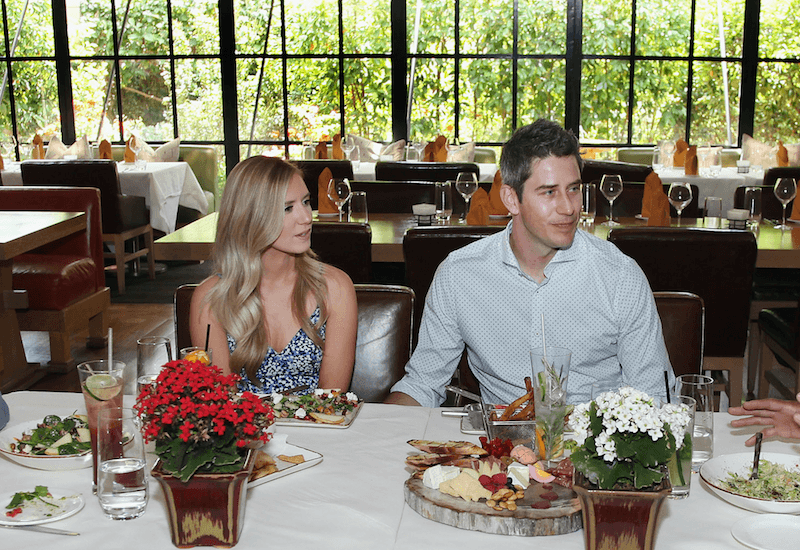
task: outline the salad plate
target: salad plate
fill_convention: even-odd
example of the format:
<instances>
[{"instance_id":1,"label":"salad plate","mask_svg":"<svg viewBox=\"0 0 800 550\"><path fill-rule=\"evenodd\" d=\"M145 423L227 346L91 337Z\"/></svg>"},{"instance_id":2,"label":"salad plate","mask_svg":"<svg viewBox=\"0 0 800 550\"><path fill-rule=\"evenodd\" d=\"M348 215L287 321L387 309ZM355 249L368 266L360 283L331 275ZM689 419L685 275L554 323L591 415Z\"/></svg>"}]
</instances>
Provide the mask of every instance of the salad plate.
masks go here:
<instances>
[{"instance_id":1,"label":"salad plate","mask_svg":"<svg viewBox=\"0 0 800 550\"><path fill-rule=\"evenodd\" d=\"M84 451L83 453L70 455L37 455L21 454L11 450L11 445L17 443L17 439L22 437L23 433L29 433L36 428L43 420L34 420L7 427L0 432L0 453L8 459L26 467L43 470L60 471L87 468L92 466L92 457L91 450ZM62 418L69 415L65 414Z\"/></svg>"},{"instance_id":2,"label":"salad plate","mask_svg":"<svg viewBox=\"0 0 800 550\"><path fill-rule=\"evenodd\" d=\"M275 461L277 471L259 478L252 481L248 481L248 489L301 471L312 467L322 462L323 458L321 454L311 450L288 443L286 434L277 434L264 446L260 450L270 455ZM298 464L282 460L278 456L295 456L302 455L304 462Z\"/></svg>"},{"instance_id":3,"label":"salad plate","mask_svg":"<svg viewBox=\"0 0 800 550\"><path fill-rule=\"evenodd\" d=\"M363 407L363 401L351 392L342 392L338 390L324 389L317 389L313 392L305 395L285 395L277 393L266 396L272 402L275 413L275 423L280 425L303 426L325 428L346 429L351 425Z\"/></svg>"},{"instance_id":4,"label":"salad plate","mask_svg":"<svg viewBox=\"0 0 800 550\"><path fill-rule=\"evenodd\" d=\"M763 514L756 516L749 517L741 521L736 522L731 529L732 536L740 543L756 550L783 550L789 546L787 541L800 540L800 517L782 514Z\"/></svg>"},{"instance_id":5,"label":"salad plate","mask_svg":"<svg viewBox=\"0 0 800 550\"><path fill-rule=\"evenodd\" d=\"M6 492L0 493L0 501L3 511L0 515L0 525L21 526L30 526L53 522L67 518L76 514L84 507L85 502L81 494L67 496L63 496L63 491L53 490L49 492L54 496L46 499L55 506L49 506L43 503L36 505L27 504L21 506L22 512L12 517L6 515L6 506L14 496L16 492Z\"/></svg>"},{"instance_id":6,"label":"salad plate","mask_svg":"<svg viewBox=\"0 0 800 550\"><path fill-rule=\"evenodd\" d=\"M311 420L292 418L276 418L275 423L280 425L297 426L301 426L317 428L342 429L349 428L363 407L363 401L359 400L358 406L344 415L344 421L338 424L316 422Z\"/></svg>"},{"instance_id":7,"label":"salad plate","mask_svg":"<svg viewBox=\"0 0 800 550\"><path fill-rule=\"evenodd\" d=\"M736 506L755 512L777 514L800 514L800 500L790 500L780 501L772 499L746 496L723 486L722 482L728 480L731 474L737 474L748 478L751 472L753 461L753 452L747 452L719 456L710 459L700 468L700 478L718 497ZM761 452L761 460L784 466L787 470L795 472L800 476L800 456L779 453Z\"/></svg>"}]
</instances>

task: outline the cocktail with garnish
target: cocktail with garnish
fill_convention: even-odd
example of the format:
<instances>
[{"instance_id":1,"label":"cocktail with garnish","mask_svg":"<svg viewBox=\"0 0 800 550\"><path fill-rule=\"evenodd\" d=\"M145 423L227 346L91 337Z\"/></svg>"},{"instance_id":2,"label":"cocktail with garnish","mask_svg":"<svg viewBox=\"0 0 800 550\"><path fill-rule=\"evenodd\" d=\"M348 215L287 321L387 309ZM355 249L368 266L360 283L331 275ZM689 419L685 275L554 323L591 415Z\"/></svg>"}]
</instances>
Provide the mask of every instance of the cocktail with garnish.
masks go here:
<instances>
[{"instance_id":1,"label":"cocktail with garnish","mask_svg":"<svg viewBox=\"0 0 800 550\"><path fill-rule=\"evenodd\" d=\"M534 348L531 352L532 369L533 373L534 407L536 419L536 438L539 455L546 467L555 467L563 456L563 442L564 422L569 408L566 401L566 383L570 365L571 351L565 348L549 346L540 348Z\"/></svg>"},{"instance_id":2,"label":"cocktail with garnish","mask_svg":"<svg viewBox=\"0 0 800 550\"><path fill-rule=\"evenodd\" d=\"M98 416L100 411L122 406L124 375L125 364L120 361L96 360L82 363L77 366L86 407L92 446L93 464L93 493L96 493L98 468L97 451L97 439Z\"/></svg>"}]
</instances>

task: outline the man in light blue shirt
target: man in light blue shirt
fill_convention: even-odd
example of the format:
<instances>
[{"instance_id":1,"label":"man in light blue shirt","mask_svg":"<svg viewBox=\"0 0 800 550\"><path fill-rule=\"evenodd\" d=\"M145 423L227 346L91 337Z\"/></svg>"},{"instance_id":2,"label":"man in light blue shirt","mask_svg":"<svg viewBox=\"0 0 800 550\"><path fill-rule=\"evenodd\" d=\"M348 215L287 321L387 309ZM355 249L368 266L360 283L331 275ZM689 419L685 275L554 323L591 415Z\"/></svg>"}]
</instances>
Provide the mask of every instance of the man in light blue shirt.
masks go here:
<instances>
[{"instance_id":1,"label":"man in light blue shirt","mask_svg":"<svg viewBox=\"0 0 800 550\"><path fill-rule=\"evenodd\" d=\"M567 389L570 403L589 400L592 382L601 381L633 386L654 396L665 396L664 371L674 380L663 339L660 322L650 287L640 267L612 244L577 230L581 205L580 159L576 137L553 122L541 120L518 130L503 148L501 197L513 218L506 229L454 252L439 266L425 301L418 345L406 367L406 375L394 386L386 402L414 405L439 406L466 344L469 366L480 383L482 395L488 403L508 403L525 393L524 377L531 376L530 350L545 344L572 350Z\"/></svg>"},{"instance_id":2,"label":"man in light blue shirt","mask_svg":"<svg viewBox=\"0 0 800 550\"><path fill-rule=\"evenodd\" d=\"M8 422L10 418L10 414L8 406L0 393L0 430L3 429Z\"/></svg>"}]
</instances>

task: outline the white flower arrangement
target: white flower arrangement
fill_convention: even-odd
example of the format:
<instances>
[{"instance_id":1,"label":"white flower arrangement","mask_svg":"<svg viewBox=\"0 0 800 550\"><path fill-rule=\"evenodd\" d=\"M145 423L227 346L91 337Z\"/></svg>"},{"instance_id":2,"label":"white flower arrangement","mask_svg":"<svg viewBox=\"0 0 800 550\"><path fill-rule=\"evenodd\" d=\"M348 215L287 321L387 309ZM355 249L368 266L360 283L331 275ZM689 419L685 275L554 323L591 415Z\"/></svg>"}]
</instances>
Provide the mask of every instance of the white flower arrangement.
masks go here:
<instances>
[{"instance_id":1,"label":"white flower arrangement","mask_svg":"<svg viewBox=\"0 0 800 550\"><path fill-rule=\"evenodd\" d=\"M638 489L659 483L663 477L663 469L672 454L683 445L684 437L675 438L673 434L682 434L691 420L690 412L684 405L676 404L659 407L653 398L642 392L626 386L615 392L605 392L591 402L577 405L569 418L569 426L574 432L577 449L572 455L572 460L577 470L602 489L632 485Z\"/></svg>"}]
</instances>

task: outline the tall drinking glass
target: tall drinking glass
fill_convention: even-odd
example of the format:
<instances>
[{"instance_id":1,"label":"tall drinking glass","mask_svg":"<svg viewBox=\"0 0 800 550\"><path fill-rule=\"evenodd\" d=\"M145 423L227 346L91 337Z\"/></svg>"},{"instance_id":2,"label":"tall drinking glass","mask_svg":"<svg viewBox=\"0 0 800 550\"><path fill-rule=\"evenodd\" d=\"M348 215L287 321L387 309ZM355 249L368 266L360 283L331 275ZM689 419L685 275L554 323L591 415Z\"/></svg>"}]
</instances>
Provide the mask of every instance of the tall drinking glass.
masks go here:
<instances>
[{"instance_id":1,"label":"tall drinking glass","mask_svg":"<svg viewBox=\"0 0 800 550\"><path fill-rule=\"evenodd\" d=\"M436 217L439 222L445 224L449 223L453 208L452 199L452 187L454 182L450 181L443 182L435 182L435 206Z\"/></svg>"},{"instance_id":2,"label":"tall drinking glass","mask_svg":"<svg viewBox=\"0 0 800 550\"><path fill-rule=\"evenodd\" d=\"M697 472L704 463L713 456L713 380L710 376L693 374L685 374L677 377L677 395L684 395L694 398L696 405L692 443L692 471Z\"/></svg>"},{"instance_id":3,"label":"tall drinking glass","mask_svg":"<svg viewBox=\"0 0 800 550\"><path fill-rule=\"evenodd\" d=\"M343 207L350 197L351 191L349 179L345 178L332 178L329 182L327 193L329 198L336 204L339 215L339 221L342 222Z\"/></svg>"},{"instance_id":4,"label":"tall drinking glass","mask_svg":"<svg viewBox=\"0 0 800 550\"><path fill-rule=\"evenodd\" d=\"M652 165L653 169L657 171L663 169L664 165L661 150L659 146L655 146L653 149Z\"/></svg>"},{"instance_id":5,"label":"tall drinking glass","mask_svg":"<svg viewBox=\"0 0 800 550\"><path fill-rule=\"evenodd\" d=\"M692 199L692 193L691 186L685 182L675 182L670 185L668 193L668 200L677 211L678 219L678 227L681 223L681 216L682 212Z\"/></svg>"},{"instance_id":6,"label":"tall drinking glass","mask_svg":"<svg viewBox=\"0 0 800 550\"><path fill-rule=\"evenodd\" d=\"M457 174L456 185L456 190L461 194L464 199L466 204L464 212L461 217L460 220L464 221L469 211L470 202L472 195L478 190L478 182L476 174L473 172L461 172Z\"/></svg>"},{"instance_id":7,"label":"tall drinking glass","mask_svg":"<svg viewBox=\"0 0 800 550\"><path fill-rule=\"evenodd\" d=\"M796 197L797 191L797 185L794 178L779 178L775 184L774 189L774 193L777 199L781 202L783 210L781 225L776 227L784 231L792 228L786 224L786 206Z\"/></svg>"},{"instance_id":8,"label":"tall drinking glass","mask_svg":"<svg viewBox=\"0 0 800 550\"><path fill-rule=\"evenodd\" d=\"M588 224L593 224L596 216L596 184L592 183L581 183L582 205L580 216L581 221Z\"/></svg>"},{"instance_id":9,"label":"tall drinking glass","mask_svg":"<svg viewBox=\"0 0 800 550\"><path fill-rule=\"evenodd\" d=\"M613 201L622 193L623 187L622 176L607 174L602 176L600 187L601 192L609 203L609 216L607 221L601 225L614 226L621 225L613 220Z\"/></svg>"},{"instance_id":10,"label":"tall drinking glass","mask_svg":"<svg viewBox=\"0 0 800 550\"><path fill-rule=\"evenodd\" d=\"M751 186L745 188L744 195L744 209L747 209L749 213L748 218L748 223L752 229L757 228L760 223L762 216L762 198L761 194L762 190L760 186Z\"/></svg>"},{"instance_id":11,"label":"tall drinking glass","mask_svg":"<svg viewBox=\"0 0 800 550\"><path fill-rule=\"evenodd\" d=\"M141 421L133 410L128 408L115 407L101 410L98 417L98 439L99 467L97 496L101 507L108 518L116 520L124 520L136 518L145 512L149 494L146 463L145 446L141 431Z\"/></svg>"},{"instance_id":12,"label":"tall drinking glass","mask_svg":"<svg viewBox=\"0 0 800 550\"><path fill-rule=\"evenodd\" d=\"M692 442L696 402L692 397L681 395L676 397L676 403L682 411L689 413L691 419L682 432L673 434L676 445L673 449L667 465L672 489L669 498L676 499L682 499L689 496L692 470Z\"/></svg>"},{"instance_id":13,"label":"tall drinking glass","mask_svg":"<svg viewBox=\"0 0 800 550\"><path fill-rule=\"evenodd\" d=\"M163 366L172 360L172 350L170 338L155 336L147 336L137 340L137 379L145 375L151 375L158 374Z\"/></svg>"},{"instance_id":14,"label":"tall drinking glass","mask_svg":"<svg viewBox=\"0 0 800 550\"><path fill-rule=\"evenodd\" d=\"M563 456L563 441L564 423L567 411L566 395L566 385L571 357L571 351L562 347L548 346L544 348L535 348L531 351L536 429L537 452L547 468L555 466Z\"/></svg>"},{"instance_id":15,"label":"tall drinking glass","mask_svg":"<svg viewBox=\"0 0 800 550\"><path fill-rule=\"evenodd\" d=\"M79 364L77 368L86 407L92 446L93 466L93 476L92 491L96 494L98 475L98 416L101 411L122 406L125 363L120 361L94 360Z\"/></svg>"}]
</instances>

